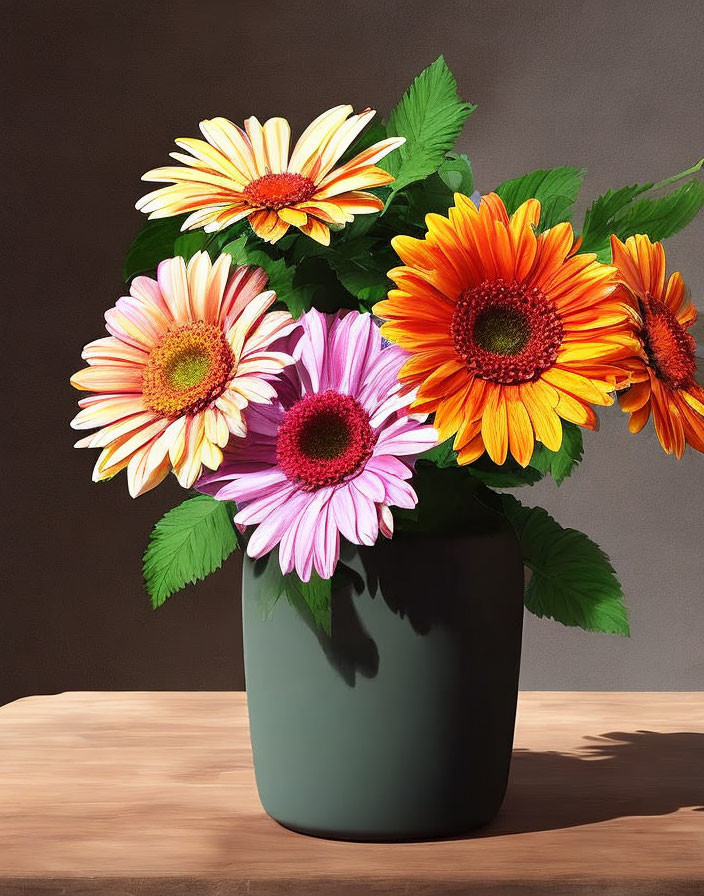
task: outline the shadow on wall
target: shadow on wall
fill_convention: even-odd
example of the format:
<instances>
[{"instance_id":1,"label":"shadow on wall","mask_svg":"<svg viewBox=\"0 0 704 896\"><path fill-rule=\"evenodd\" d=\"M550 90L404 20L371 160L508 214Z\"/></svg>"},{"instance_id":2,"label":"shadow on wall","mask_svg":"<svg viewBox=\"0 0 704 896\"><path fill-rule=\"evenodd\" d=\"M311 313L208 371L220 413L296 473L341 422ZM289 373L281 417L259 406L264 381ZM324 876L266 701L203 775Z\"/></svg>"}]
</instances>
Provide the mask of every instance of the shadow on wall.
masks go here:
<instances>
[{"instance_id":1,"label":"shadow on wall","mask_svg":"<svg viewBox=\"0 0 704 896\"><path fill-rule=\"evenodd\" d=\"M628 816L653 816L670 814L681 808L691 807L696 811L704 811L704 733L682 732L672 733L638 732L613 732L589 739L592 743L571 754L514 750L507 796L500 814L492 824L473 835L479 837L492 837L518 833L559 829L595 823Z\"/></svg>"}]
</instances>

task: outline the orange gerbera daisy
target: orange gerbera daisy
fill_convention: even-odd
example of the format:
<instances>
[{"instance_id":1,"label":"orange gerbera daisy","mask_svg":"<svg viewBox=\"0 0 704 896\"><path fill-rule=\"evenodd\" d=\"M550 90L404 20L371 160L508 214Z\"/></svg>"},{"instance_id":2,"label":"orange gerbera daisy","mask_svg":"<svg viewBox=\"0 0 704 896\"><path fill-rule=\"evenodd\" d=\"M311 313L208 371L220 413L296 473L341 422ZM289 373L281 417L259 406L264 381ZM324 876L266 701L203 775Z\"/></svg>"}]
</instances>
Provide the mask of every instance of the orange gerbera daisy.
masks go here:
<instances>
[{"instance_id":1,"label":"orange gerbera daisy","mask_svg":"<svg viewBox=\"0 0 704 896\"><path fill-rule=\"evenodd\" d=\"M633 377L636 383L618 397L622 409L630 414L629 429L633 432L641 431L652 414L657 437L665 451L681 458L687 443L704 453L704 388L696 382L695 340L686 330L697 320L697 312L689 297L680 273L674 271L666 281L665 253L661 243L652 243L645 234L629 237L624 244L615 236L611 237L613 260L633 296L640 319L639 336L643 345L643 360L638 359Z\"/></svg>"},{"instance_id":2,"label":"orange gerbera daisy","mask_svg":"<svg viewBox=\"0 0 704 896\"><path fill-rule=\"evenodd\" d=\"M268 310L276 298L274 291L263 291L268 278L261 268L240 267L231 272L231 257L224 253L213 265L205 252L195 254L187 266L181 257L165 260L158 266L157 281L143 275L132 280L129 296L123 297L105 314L109 335L85 346L83 357L89 364L70 379L75 388L96 393L78 402L82 409L70 424L77 429L100 429L77 443L76 447L102 447L93 475L94 481L109 478L126 467L130 494L135 497L158 485L172 468L183 488L192 486L204 467L217 470L230 435L244 437L246 428L242 413L249 403L270 403L277 393L270 380L293 360L282 352L269 350L269 345L295 326L289 312Z\"/></svg>"},{"instance_id":3,"label":"orange gerbera daisy","mask_svg":"<svg viewBox=\"0 0 704 896\"><path fill-rule=\"evenodd\" d=\"M192 154L171 153L172 157L189 167L162 167L147 172L142 180L172 183L143 197L135 206L154 219L190 212L182 229L203 228L207 231L214 231L247 217L256 234L272 244L280 239L292 225L323 245L330 244L329 224L342 225L353 220L354 215L379 211L383 206L381 199L364 190L390 183L395 178L374 164L405 141L399 137L388 138L366 149L338 168L333 167L375 113L371 108L351 117L352 106L339 105L317 117L302 134L289 158L290 126L284 118L271 118L262 125L254 116L246 120L243 130L225 118L201 121L200 128L207 141L183 138L174 142Z\"/></svg>"},{"instance_id":4,"label":"orange gerbera daisy","mask_svg":"<svg viewBox=\"0 0 704 896\"><path fill-rule=\"evenodd\" d=\"M611 405L613 389L628 380L625 362L639 347L628 322L632 313L613 267L597 263L593 254L579 255L570 223L562 223L539 235L536 230L540 217L540 202L530 198L510 218L501 199L494 193L482 198L479 208L467 197L457 193L448 218L433 214L426 216L427 234L422 240L399 235L391 242L404 264L388 273L397 286L374 310L385 320L381 333L413 354L400 371L401 381L419 390L413 408L434 414L441 441L453 436L460 464L469 464L486 450L494 462L503 464L509 451L522 466L529 464L536 439L553 451L562 445L562 419L593 429L598 423L591 405Z\"/></svg>"}]
</instances>

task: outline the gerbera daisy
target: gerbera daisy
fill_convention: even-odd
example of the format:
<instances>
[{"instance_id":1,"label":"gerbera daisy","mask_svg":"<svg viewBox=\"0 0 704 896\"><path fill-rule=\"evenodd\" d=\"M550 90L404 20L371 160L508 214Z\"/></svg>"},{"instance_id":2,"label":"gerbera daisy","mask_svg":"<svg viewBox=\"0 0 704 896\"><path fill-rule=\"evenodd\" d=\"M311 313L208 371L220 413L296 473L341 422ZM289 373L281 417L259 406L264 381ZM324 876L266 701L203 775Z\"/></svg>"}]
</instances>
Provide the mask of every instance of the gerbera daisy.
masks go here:
<instances>
[{"instance_id":1,"label":"gerbera daisy","mask_svg":"<svg viewBox=\"0 0 704 896\"><path fill-rule=\"evenodd\" d=\"M553 451L562 445L562 419L593 429L598 423L591 405L611 405L613 388L627 378L622 361L632 355L638 342L626 324L631 313L613 267L597 263L593 254L578 255L571 224L565 222L539 234L540 202L528 199L510 218L501 199L493 193L483 197L478 207L469 198L457 193L448 218L433 214L426 216L428 232L422 240L399 235L391 242L404 264L388 273L397 286L373 310L385 320L381 333L413 354L399 373L404 384L419 389L413 409L433 413L441 441L453 436L460 464L469 464L486 450L494 462L503 464L509 452L523 467L530 462L536 438Z\"/></svg>"},{"instance_id":2,"label":"gerbera daisy","mask_svg":"<svg viewBox=\"0 0 704 896\"><path fill-rule=\"evenodd\" d=\"M157 281L143 275L132 280L129 296L121 298L105 315L109 336L88 344L82 353L89 365L70 379L75 388L96 393L78 402L82 409L71 423L75 429L101 429L76 443L76 447L102 447L93 475L95 481L109 478L127 466L129 490L133 498L157 485L172 468L183 487L191 487L204 466L216 470L230 435L245 436L246 429L241 412L250 402L267 403L276 395L269 379L293 360L283 352L267 350L270 343L288 332L294 325L289 312L266 312L276 298L273 291L263 292L268 277L261 269L242 267L230 272L231 257L225 253L213 265L206 253L196 253L187 266L181 257L163 261L158 268Z\"/></svg>"},{"instance_id":3,"label":"gerbera daisy","mask_svg":"<svg viewBox=\"0 0 704 896\"><path fill-rule=\"evenodd\" d=\"M200 122L200 128L206 140L182 138L174 142L191 154L175 153L170 155L188 167L163 167L146 172L142 180L172 183L142 197L136 207L155 219L190 212L181 229L203 228L213 232L246 217L258 237L272 243L280 239L292 225L324 245L330 244L329 224L342 225L353 220L354 215L376 212L384 206L381 200L365 189L389 184L394 178L374 164L403 143L405 138L393 137L374 144L338 168L333 167L375 113L371 108L351 117L352 106L339 105L317 117L303 133L289 156L290 126L284 118L271 118L262 125L254 116L246 120L243 130L228 120L220 117Z\"/></svg>"},{"instance_id":4,"label":"gerbera daisy","mask_svg":"<svg viewBox=\"0 0 704 896\"><path fill-rule=\"evenodd\" d=\"M687 443L697 450L704 452L704 388L696 382L695 340L687 331L697 320L697 312L689 297L680 273L674 271L666 281L666 263L662 243L652 243L645 234L629 237L624 244L614 235L611 240L614 262L633 296L639 316L638 334L643 344L643 357L636 360L635 383L618 397L623 410L630 413L629 428L633 433L641 431L652 414L657 437L665 451L681 458Z\"/></svg>"},{"instance_id":5,"label":"gerbera daisy","mask_svg":"<svg viewBox=\"0 0 704 896\"><path fill-rule=\"evenodd\" d=\"M256 525L246 550L251 557L262 557L278 544L280 567L285 574L295 569L302 581L308 581L314 568L322 578L331 578L339 556L340 534L354 544L373 545L380 531L390 537L393 525L389 505L412 509L418 498L410 485L414 456L437 444L436 431L408 413L409 397L401 395L397 375L406 354L395 346L383 347L380 332L371 315L351 311L344 316L326 316L313 309L300 319L301 330L288 339L283 348L295 357L295 365L285 369L276 382L278 400L270 406L247 409L248 438L229 444L218 472L203 476L195 487L223 500L235 500L239 509L234 522L240 526Z\"/></svg>"}]
</instances>

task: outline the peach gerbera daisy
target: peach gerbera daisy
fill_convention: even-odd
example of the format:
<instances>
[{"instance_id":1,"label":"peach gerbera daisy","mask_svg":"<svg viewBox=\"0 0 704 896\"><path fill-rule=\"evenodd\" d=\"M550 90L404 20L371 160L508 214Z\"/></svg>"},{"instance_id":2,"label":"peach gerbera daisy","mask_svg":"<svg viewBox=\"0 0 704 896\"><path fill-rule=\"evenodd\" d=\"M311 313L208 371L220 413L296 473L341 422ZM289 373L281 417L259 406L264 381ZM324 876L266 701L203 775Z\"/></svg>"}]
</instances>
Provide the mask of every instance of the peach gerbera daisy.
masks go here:
<instances>
[{"instance_id":1,"label":"peach gerbera daisy","mask_svg":"<svg viewBox=\"0 0 704 896\"><path fill-rule=\"evenodd\" d=\"M704 388L696 382L695 340L687 331L697 320L697 311L690 299L680 273L674 271L666 281L665 253L661 243L652 243L645 234L628 237L625 244L612 235L613 260L633 296L640 323L638 333L643 345L643 358L637 360L633 379L635 384L618 397L622 409L630 414L629 429L633 432L642 431L652 413L656 434L664 450L680 458L687 443L700 452L704 452Z\"/></svg>"},{"instance_id":2,"label":"peach gerbera daisy","mask_svg":"<svg viewBox=\"0 0 704 896\"><path fill-rule=\"evenodd\" d=\"M286 353L266 350L271 341L287 334L295 324L287 311L266 312L276 298L273 291L263 292L268 276L259 268L240 267L230 272L231 257L225 253L213 264L203 252L195 254L187 266L181 257L165 260L158 266L157 281L143 275L132 280L130 295L122 298L105 315L109 336L87 344L82 355L89 365L70 379L75 388L96 393L78 402L82 409L70 424L76 429L101 429L76 443L76 447L98 447L103 449L94 469L93 481L109 478L126 467L130 494L135 497L158 485L172 468L182 487L191 487L204 467L216 470L230 436L245 436L246 430L241 411L251 402L269 404L276 393L269 379L293 360Z\"/></svg>"},{"instance_id":3,"label":"peach gerbera daisy","mask_svg":"<svg viewBox=\"0 0 704 896\"><path fill-rule=\"evenodd\" d=\"M619 286L615 268L596 262L594 254L579 255L570 223L562 223L538 235L536 230L540 217L540 202L528 199L510 218L500 197L490 193L477 204L458 193L448 218L432 214L426 217L428 233L422 240L399 235L391 242L405 265L388 272L398 287L373 309L386 320L381 333L413 354L400 371L401 381L419 391L413 407L422 412L435 412L435 425L442 441L452 436L460 464L474 462L485 450L500 465L510 453L523 467L530 462L536 439L553 451L562 445L562 419L593 429L598 423L591 405L611 405L615 386L628 380L624 362L637 350L637 340L627 324L632 312Z\"/></svg>"},{"instance_id":4,"label":"peach gerbera daisy","mask_svg":"<svg viewBox=\"0 0 704 896\"><path fill-rule=\"evenodd\" d=\"M289 156L290 126L284 118L271 118L262 125L254 116L245 121L243 130L228 120L220 117L200 122L200 128L207 141L184 138L174 142L191 154L170 153L187 167L162 167L147 172L142 180L172 183L142 197L136 207L154 219L190 212L181 229L203 228L213 232L246 217L258 237L272 243L278 241L292 225L323 245L329 245L330 235L329 225L343 225L353 220L354 215L379 211L383 206L382 200L365 190L391 183L395 178L374 164L405 141L399 137L388 138L369 147L338 168L333 167L375 113L371 108L351 117L352 106L339 105L317 117L303 133Z\"/></svg>"}]
</instances>

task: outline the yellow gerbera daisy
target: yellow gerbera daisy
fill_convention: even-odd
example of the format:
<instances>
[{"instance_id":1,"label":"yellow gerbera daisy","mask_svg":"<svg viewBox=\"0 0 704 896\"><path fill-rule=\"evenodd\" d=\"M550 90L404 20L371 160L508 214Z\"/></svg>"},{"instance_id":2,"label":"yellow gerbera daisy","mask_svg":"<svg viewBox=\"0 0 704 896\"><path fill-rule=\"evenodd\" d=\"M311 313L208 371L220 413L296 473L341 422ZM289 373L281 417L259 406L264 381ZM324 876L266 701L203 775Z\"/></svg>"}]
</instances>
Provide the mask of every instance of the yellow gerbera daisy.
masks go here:
<instances>
[{"instance_id":1,"label":"yellow gerbera daisy","mask_svg":"<svg viewBox=\"0 0 704 896\"><path fill-rule=\"evenodd\" d=\"M268 278L262 269L243 267L230 271L231 257L225 253L212 265L207 253L196 253L187 266L181 257L165 260L158 266L157 281L143 275L132 280L130 293L105 313L108 336L88 344L82 354L89 364L70 379L75 388L96 393L78 402L82 409L70 424L77 429L100 428L75 446L103 448L94 469L93 481L107 479L126 467L130 493L134 497L158 485L172 468L181 486L189 488L205 467L215 471L222 460L222 451L231 435L241 437L247 434L242 412L250 402L270 404L276 393L270 380L293 360L290 356L267 347L295 326L288 311L267 312L276 297L274 291L263 291Z\"/></svg>"},{"instance_id":2,"label":"yellow gerbera daisy","mask_svg":"<svg viewBox=\"0 0 704 896\"><path fill-rule=\"evenodd\" d=\"M290 126L284 118L271 118L262 125L254 116L245 121L243 130L225 118L201 121L200 128L206 140L182 138L174 142L191 155L175 152L170 155L188 167L163 167L146 172L142 180L172 183L142 197L136 207L154 219L190 212L182 229L201 228L214 231L247 217L256 234L271 244L280 239L291 225L324 245L330 244L330 224L343 225L353 220L354 215L379 211L384 203L365 189L389 184L395 178L374 164L405 141L400 137L388 138L368 148L338 168L333 167L376 112L369 109L351 117L352 106L340 105L329 110L314 120L302 134L289 158Z\"/></svg>"},{"instance_id":3,"label":"yellow gerbera daisy","mask_svg":"<svg viewBox=\"0 0 704 896\"><path fill-rule=\"evenodd\" d=\"M381 333L412 353L399 374L401 381L419 391L413 407L422 412L435 412L435 425L442 441L453 436L460 464L472 463L486 450L494 462L503 464L509 452L523 467L530 462L536 438L552 451L560 448L562 437L562 419L593 429L598 422L591 405L611 405L613 389L628 380L626 360L639 350L630 322L632 314L614 268L597 262L592 254L579 255L570 223L562 223L540 234L536 232L541 210L538 200L528 200L510 218L501 199L493 193L482 198L479 208L467 197L457 193L448 218L433 214L426 216L427 234L422 240L399 235L391 243L405 265L388 272L397 287L373 310L385 320Z\"/></svg>"},{"instance_id":4,"label":"yellow gerbera daisy","mask_svg":"<svg viewBox=\"0 0 704 896\"><path fill-rule=\"evenodd\" d=\"M704 389L696 380L695 342L688 330L697 320L697 312L688 294L680 272L673 272L667 280L665 253L661 243L652 243L645 234L629 237L624 243L612 235L613 260L633 296L639 316L638 334L642 341L644 350L643 358L635 359L634 385L618 397L622 409L630 414L629 429L633 432L641 431L652 414L657 436L664 450L680 458L687 444L704 453Z\"/></svg>"}]
</instances>

